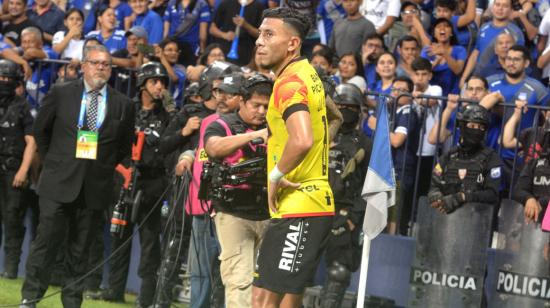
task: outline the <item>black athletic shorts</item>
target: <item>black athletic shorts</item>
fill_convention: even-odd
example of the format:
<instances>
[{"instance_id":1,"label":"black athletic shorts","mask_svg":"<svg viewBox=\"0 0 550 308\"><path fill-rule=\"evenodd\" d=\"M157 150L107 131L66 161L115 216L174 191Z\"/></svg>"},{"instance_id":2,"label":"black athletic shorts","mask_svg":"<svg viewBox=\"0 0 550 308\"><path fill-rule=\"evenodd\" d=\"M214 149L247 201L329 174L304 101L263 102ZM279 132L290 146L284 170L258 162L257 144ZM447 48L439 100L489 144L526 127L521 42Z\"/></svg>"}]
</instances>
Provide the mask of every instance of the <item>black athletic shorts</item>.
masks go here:
<instances>
[{"instance_id":1,"label":"black athletic shorts","mask_svg":"<svg viewBox=\"0 0 550 308\"><path fill-rule=\"evenodd\" d=\"M320 217L310 217L292 218L272 219L266 230L257 261L257 270L255 274L254 285L273 292L280 293L302 294L307 286L311 285L328 239L328 235L332 225L332 216L324 216Z\"/></svg>"}]
</instances>

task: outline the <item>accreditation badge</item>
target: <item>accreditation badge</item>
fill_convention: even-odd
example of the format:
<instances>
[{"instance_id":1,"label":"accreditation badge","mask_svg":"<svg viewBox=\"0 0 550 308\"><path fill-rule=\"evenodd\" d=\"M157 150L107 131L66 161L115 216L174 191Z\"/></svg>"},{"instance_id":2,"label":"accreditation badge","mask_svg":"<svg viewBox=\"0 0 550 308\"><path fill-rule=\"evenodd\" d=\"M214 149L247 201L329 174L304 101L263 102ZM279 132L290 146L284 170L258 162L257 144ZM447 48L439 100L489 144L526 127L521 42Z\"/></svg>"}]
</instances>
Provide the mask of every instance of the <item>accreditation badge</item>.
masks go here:
<instances>
[{"instance_id":1,"label":"accreditation badge","mask_svg":"<svg viewBox=\"0 0 550 308\"><path fill-rule=\"evenodd\" d=\"M98 138L98 133L93 131L78 130L77 136L76 153L76 158L83 159L89 159L94 160L97 158Z\"/></svg>"}]
</instances>

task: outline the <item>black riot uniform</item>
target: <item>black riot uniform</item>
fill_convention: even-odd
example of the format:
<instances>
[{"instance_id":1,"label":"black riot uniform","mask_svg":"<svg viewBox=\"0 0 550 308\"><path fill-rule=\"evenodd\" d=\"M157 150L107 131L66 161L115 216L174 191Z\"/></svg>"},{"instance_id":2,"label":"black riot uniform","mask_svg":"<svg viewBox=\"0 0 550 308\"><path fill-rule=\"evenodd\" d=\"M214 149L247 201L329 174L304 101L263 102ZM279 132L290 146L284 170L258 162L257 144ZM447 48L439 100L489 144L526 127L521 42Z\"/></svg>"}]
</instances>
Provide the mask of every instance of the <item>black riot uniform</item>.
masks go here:
<instances>
[{"instance_id":1,"label":"black riot uniform","mask_svg":"<svg viewBox=\"0 0 550 308\"><path fill-rule=\"evenodd\" d=\"M22 187L13 187L14 176L20 171L25 173L29 170L20 170L26 145L25 137L32 135L33 118L31 115L29 105L24 98L15 95L15 90L22 78L22 73L18 65L8 60L0 60L0 77L8 79L0 82L0 216L5 232L5 239L4 248L5 252L4 277L12 279L16 278L21 254L21 248L25 233L23 222L26 209L21 202ZM2 236L0 227L0 245Z\"/></svg>"},{"instance_id":2,"label":"black riot uniform","mask_svg":"<svg viewBox=\"0 0 550 308\"><path fill-rule=\"evenodd\" d=\"M518 202L525 206L528 199L535 198L539 203L541 207L540 215L537 219L537 222L541 222L544 214L546 212L548 203L550 200L550 119L547 119L543 129L543 133L542 152L540 157L533 159L531 159L523 169L517 182L514 188L512 198Z\"/></svg>"},{"instance_id":3,"label":"black riot uniform","mask_svg":"<svg viewBox=\"0 0 550 308\"><path fill-rule=\"evenodd\" d=\"M168 75L165 69L161 64L153 62L142 65L138 73L137 82L139 96L135 100L137 110L135 124L136 132L144 132L145 140L141 156L141 160L137 165L138 176L135 184L138 190L143 192L138 210L134 207L132 211L138 211L132 214L136 219L135 223L142 224L139 230L140 238L141 253L138 274L142 280L140 294L138 300L138 307L146 307L152 304L157 280L157 273L160 263L160 244L159 237L161 230L160 210L162 202L161 197L167 185L164 159L159 150L160 141L169 121L169 115L162 106L162 99L154 99L154 108L145 110L140 99L142 94L147 91L144 84L151 78L160 79L166 86L168 82ZM114 255L110 263L109 285L110 289L105 292L104 299L116 301L123 301L130 260L131 248L131 241ZM122 238L112 238L112 251L119 249L122 245L131 235L134 225L129 221ZM150 217L146 215L151 212Z\"/></svg>"},{"instance_id":4,"label":"black riot uniform","mask_svg":"<svg viewBox=\"0 0 550 308\"><path fill-rule=\"evenodd\" d=\"M498 196L501 174L501 160L493 150L483 145L489 121L488 111L481 106L472 104L467 106L462 113L457 114L461 134L459 146L441 157L433 170L431 187L428 196L429 202L446 213L450 213L465 203L473 202L477 203L496 204L498 200ZM485 129L475 129L467 127L468 122L481 124Z\"/></svg>"},{"instance_id":5,"label":"black riot uniform","mask_svg":"<svg viewBox=\"0 0 550 308\"><path fill-rule=\"evenodd\" d=\"M350 281L352 273L358 269L361 259L362 234L361 234L363 218L366 204L362 198L361 193L372 149L372 143L369 139L356 129L359 122L360 108L365 103L365 99L360 89L353 84L342 84L337 86L333 95L333 99L337 105L343 117L343 123L334 139L334 144L329 151L329 180L334 196L336 210L331 237L326 251L327 271L327 279L324 286L321 298L321 307L326 308L341 307L343 298ZM354 229L350 230L348 220L353 223Z\"/></svg>"}]
</instances>

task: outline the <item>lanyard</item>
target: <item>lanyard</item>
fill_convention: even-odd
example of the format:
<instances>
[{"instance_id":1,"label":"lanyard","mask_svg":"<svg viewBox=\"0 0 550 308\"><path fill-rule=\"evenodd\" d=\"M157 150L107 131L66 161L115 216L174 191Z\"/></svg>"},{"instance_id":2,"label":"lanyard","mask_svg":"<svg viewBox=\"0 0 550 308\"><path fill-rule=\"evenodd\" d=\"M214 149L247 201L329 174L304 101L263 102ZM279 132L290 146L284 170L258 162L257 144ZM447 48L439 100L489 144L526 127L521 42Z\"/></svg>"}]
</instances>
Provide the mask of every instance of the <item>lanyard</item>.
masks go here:
<instances>
[{"instance_id":1,"label":"lanyard","mask_svg":"<svg viewBox=\"0 0 550 308\"><path fill-rule=\"evenodd\" d=\"M103 91L105 95L101 95L101 100L98 96L98 112L96 126L96 130L100 128L103 122L104 118L106 102L106 96L106 91ZM77 126L79 130L83 128L84 117L86 113L87 103L87 93L84 89L81 102L81 106L79 115L78 124Z\"/></svg>"}]
</instances>

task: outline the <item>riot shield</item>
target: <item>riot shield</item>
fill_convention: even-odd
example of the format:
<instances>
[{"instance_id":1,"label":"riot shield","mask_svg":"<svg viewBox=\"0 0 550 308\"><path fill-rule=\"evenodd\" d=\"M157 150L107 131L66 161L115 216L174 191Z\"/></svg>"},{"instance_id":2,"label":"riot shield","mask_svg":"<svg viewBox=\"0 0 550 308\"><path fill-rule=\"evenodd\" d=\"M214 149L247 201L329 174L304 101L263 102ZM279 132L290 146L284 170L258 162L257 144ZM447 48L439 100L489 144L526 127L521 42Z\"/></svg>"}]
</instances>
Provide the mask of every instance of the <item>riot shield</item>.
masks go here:
<instances>
[{"instance_id":1,"label":"riot shield","mask_svg":"<svg viewBox=\"0 0 550 308\"><path fill-rule=\"evenodd\" d=\"M549 242L549 233L542 232L540 223L525 224L522 205L512 200L503 200L499 214L499 232L500 244L495 255L495 282L494 289L489 291L489 307L550 307L550 264L547 254L545 257L545 249Z\"/></svg>"},{"instance_id":2,"label":"riot shield","mask_svg":"<svg viewBox=\"0 0 550 308\"><path fill-rule=\"evenodd\" d=\"M410 277L411 287L409 306L414 307L480 307L483 293L484 275L486 269L487 251L489 245L493 206L487 204L475 203L466 203L455 211L449 214L442 214L428 204L427 198L423 197L419 201L417 221L413 234L416 240L416 251Z\"/></svg>"}]
</instances>

